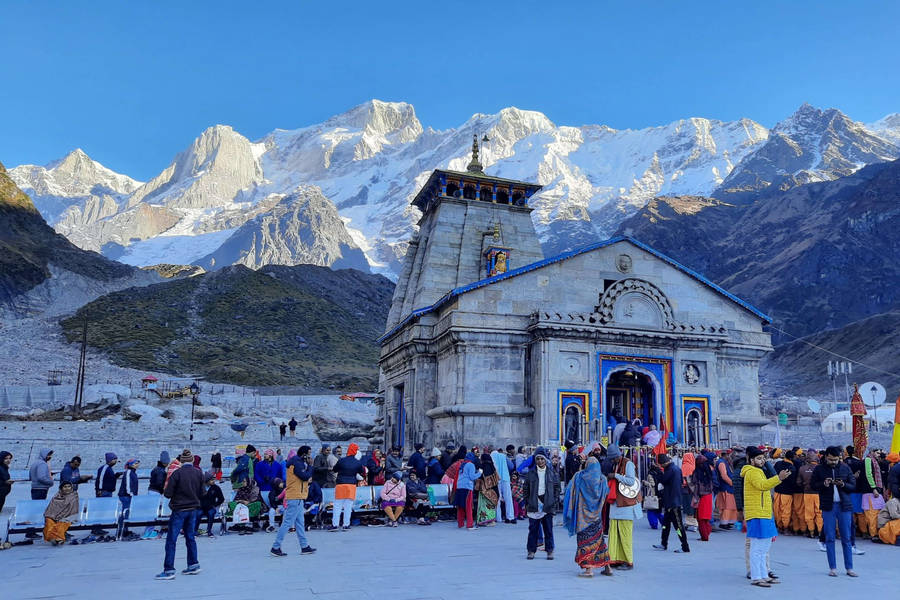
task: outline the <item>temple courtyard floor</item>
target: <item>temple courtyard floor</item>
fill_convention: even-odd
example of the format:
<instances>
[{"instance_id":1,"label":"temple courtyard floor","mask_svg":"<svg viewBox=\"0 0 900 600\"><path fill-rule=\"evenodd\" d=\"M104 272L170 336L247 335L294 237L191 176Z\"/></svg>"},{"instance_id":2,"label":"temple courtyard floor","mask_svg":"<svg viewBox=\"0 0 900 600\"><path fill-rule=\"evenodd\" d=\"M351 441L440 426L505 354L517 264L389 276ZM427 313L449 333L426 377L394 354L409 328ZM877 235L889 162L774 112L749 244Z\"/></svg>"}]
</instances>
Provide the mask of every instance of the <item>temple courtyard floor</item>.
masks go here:
<instances>
[{"instance_id":1,"label":"temple courtyard floor","mask_svg":"<svg viewBox=\"0 0 900 600\"><path fill-rule=\"evenodd\" d=\"M309 540L318 551L313 555L300 557L296 537L288 537L282 547L290 556L279 558L268 555L275 534L227 535L213 539L198 538L201 573L190 577L179 574L185 566L184 540L179 540L176 564L178 575L172 582L152 579L162 568L164 541L149 540L52 547L41 541L0 552L0 599L9 600L48 598L134 598L138 599L225 598L410 599L504 598L509 600L565 598L571 600L605 597L673 597L684 593L696 598L756 598L767 595L812 600L896 595L900 574L900 548L859 542L866 555L853 557L859 579L851 579L839 568L840 578L827 577L826 554L819 551L813 539L780 536L773 546L771 562L782 583L769 589L753 588L745 577L743 535L738 532L714 532L710 542L698 542L696 533L688 532L692 553L676 554L677 541L670 539L669 552L653 550L660 536L643 520L635 525L635 570L587 579L577 577L579 569L574 563L575 541L559 526L554 529L557 546L553 562L541 551L533 561L525 560L526 523L459 531L454 523L444 521L428 527L407 524L396 528L355 527L347 532L310 531Z\"/></svg>"}]
</instances>

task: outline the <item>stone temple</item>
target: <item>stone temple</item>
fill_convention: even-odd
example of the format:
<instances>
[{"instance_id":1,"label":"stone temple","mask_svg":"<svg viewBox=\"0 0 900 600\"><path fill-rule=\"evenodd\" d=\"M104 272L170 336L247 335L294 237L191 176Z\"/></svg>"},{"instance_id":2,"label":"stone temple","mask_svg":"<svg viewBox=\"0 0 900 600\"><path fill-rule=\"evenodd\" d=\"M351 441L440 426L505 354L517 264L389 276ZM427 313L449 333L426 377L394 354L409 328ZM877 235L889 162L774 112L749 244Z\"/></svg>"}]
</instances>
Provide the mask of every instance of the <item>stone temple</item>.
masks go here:
<instances>
[{"instance_id":1,"label":"stone temple","mask_svg":"<svg viewBox=\"0 0 900 600\"><path fill-rule=\"evenodd\" d=\"M620 237L593 243L556 256L544 257L532 221L529 200L541 186L487 175L479 164L477 144L473 144L473 158L466 172L435 170L412 202L422 213L417 237L411 240L395 291L385 334L380 339L381 422L385 444L440 446L449 439L461 443L539 443L554 446L597 439L606 434L613 417L639 419L674 433L678 441L697 445L750 438L766 420L760 417L758 370L760 360L772 347L765 314L679 263L632 238Z\"/></svg>"}]
</instances>

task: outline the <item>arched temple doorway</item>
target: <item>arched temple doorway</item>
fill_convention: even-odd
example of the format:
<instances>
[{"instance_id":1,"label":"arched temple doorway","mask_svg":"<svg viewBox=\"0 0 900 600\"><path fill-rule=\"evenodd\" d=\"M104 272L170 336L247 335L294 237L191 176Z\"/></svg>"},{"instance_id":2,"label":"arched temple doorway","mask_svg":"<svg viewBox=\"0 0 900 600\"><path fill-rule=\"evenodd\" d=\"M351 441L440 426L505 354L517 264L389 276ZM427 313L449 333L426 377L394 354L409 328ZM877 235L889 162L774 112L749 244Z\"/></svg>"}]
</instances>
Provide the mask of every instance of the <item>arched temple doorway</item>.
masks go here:
<instances>
[{"instance_id":1,"label":"arched temple doorway","mask_svg":"<svg viewBox=\"0 0 900 600\"><path fill-rule=\"evenodd\" d=\"M647 427L651 422L658 425L659 412L656 408L656 392L654 382L650 375L641 372L633 368L623 368L610 374L605 386L605 396L606 400L605 413L609 422L609 417L623 418L629 420L640 419L642 424Z\"/></svg>"},{"instance_id":2,"label":"arched temple doorway","mask_svg":"<svg viewBox=\"0 0 900 600\"><path fill-rule=\"evenodd\" d=\"M685 418L686 431L685 432L685 439L688 446L699 448L706 446L706 433L704 425L704 419L699 409L692 408L687 411Z\"/></svg>"}]
</instances>

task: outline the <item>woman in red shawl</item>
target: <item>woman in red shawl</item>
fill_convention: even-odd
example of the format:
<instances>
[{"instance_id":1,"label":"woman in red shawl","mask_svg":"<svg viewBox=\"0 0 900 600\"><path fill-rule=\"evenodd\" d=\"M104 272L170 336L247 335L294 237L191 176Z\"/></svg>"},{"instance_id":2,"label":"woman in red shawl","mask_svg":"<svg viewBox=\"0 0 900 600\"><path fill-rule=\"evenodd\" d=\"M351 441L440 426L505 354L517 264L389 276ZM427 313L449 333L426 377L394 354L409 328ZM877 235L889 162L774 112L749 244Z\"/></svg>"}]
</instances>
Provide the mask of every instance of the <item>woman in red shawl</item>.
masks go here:
<instances>
[{"instance_id":1,"label":"woman in red shawl","mask_svg":"<svg viewBox=\"0 0 900 600\"><path fill-rule=\"evenodd\" d=\"M442 478L442 483L447 483L451 487L450 492L451 498L456 490L456 484L459 472L464 462L467 452L467 448L463 445L461 445L454 456L453 461L444 474Z\"/></svg>"},{"instance_id":2,"label":"woman in red shawl","mask_svg":"<svg viewBox=\"0 0 900 600\"><path fill-rule=\"evenodd\" d=\"M711 532L711 522L713 510L713 471L708 457L702 453L696 457L694 472L692 476L692 484L696 506L699 533L701 541L709 541L709 536Z\"/></svg>"}]
</instances>

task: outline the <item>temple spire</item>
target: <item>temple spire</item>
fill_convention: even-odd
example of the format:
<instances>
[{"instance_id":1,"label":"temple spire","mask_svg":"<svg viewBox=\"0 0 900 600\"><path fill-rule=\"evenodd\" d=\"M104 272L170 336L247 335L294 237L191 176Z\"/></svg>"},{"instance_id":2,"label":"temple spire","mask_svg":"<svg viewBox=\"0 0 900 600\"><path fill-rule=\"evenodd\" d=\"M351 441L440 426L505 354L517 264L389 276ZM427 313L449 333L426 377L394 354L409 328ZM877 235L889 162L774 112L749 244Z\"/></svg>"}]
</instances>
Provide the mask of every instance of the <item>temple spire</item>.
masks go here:
<instances>
[{"instance_id":1,"label":"temple spire","mask_svg":"<svg viewBox=\"0 0 900 600\"><path fill-rule=\"evenodd\" d=\"M472 172L483 172L483 167L479 160L479 150L477 133L473 134L472 153L472 158L470 162L467 167L467 171Z\"/></svg>"}]
</instances>

